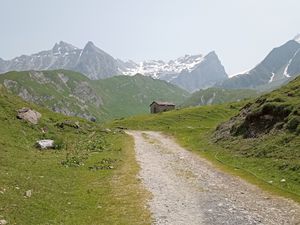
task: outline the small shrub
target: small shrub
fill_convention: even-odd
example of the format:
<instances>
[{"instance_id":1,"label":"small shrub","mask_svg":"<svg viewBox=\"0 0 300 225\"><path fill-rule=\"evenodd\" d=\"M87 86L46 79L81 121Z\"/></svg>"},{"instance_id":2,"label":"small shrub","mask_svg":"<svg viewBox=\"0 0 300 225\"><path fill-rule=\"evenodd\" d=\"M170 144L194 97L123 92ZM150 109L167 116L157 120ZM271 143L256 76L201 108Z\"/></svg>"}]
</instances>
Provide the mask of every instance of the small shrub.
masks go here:
<instances>
[{"instance_id":1,"label":"small shrub","mask_svg":"<svg viewBox=\"0 0 300 225\"><path fill-rule=\"evenodd\" d=\"M289 165L287 164L281 164L283 165L279 165L278 168L280 170L284 170L288 169Z\"/></svg>"},{"instance_id":2,"label":"small shrub","mask_svg":"<svg viewBox=\"0 0 300 225\"><path fill-rule=\"evenodd\" d=\"M65 146L62 138L58 138L54 139L54 149L59 150L64 148L64 146Z\"/></svg>"},{"instance_id":3,"label":"small shrub","mask_svg":"<svg viewBox=\"0 0 300 225\"><path fill-rule=\"evenodd\" d=\"M285 102L285 100L279 97L274 98L267 101L269 102Z\"/></svg>"},{"instance_id":4,"label":"small shrub","mask_svg":"<svg viewBox=\"0 0 300 225\"><path fill-rule=\"evenodd\" d=\"M288 130L292 131L296 131L298 126L300 123L300 118L297 116L292 116L291 119L289 119L286 126Z\"/></svg>"},{"instance_id":5,"label":"small shrub","mask_svg":"<svg viewBox=\"0 0 300 225\"><path fill-rule=\"evenodd\" d=\"M66 167L78 167L82 165L83 165L83 161L85 160L85 157L77 155L73 155L67 154L66 157L66 159L61 161L61 164Z\"/></svg>"},{"instance_id":6,"label":"small shrub","mask_svg":"<svg viewBox=\"0 0 300 225\"><path fill-rule=\"evenodd\" d=\"M95 165L89 167L89 170L110 170L115 168L114 164L119 160L109 158L105 158L103 159L95 164Z\"/></svg>"},{"instance_id":7,"label":"small shrub","mask_svg":"<svg viewBox=\"0 0 300 225\"><path fill-rule=\"evenodd\" d=\"M102 152L109 149L109 145L106 140L103 136L97 136L93 138L94 139L88 141L85 146L86 150L90 151L91 152Z\"/></svg>"}]
</instances>

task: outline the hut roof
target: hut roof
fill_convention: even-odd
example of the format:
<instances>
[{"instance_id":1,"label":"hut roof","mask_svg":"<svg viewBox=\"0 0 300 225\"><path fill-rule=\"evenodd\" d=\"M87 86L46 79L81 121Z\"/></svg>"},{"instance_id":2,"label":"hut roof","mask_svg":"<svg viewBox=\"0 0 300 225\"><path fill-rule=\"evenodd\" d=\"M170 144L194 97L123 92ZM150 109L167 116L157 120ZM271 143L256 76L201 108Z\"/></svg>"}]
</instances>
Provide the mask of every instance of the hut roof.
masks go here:
<instances>
[{"instance_id":1,"label":"hut roof","mask_svg":"<svg viewBox=\"0 0 300 225\"><path fill-rule=\"evenodd\" d=\"M157 101L153 101L150 105L150 106L154 104L155 103L159 105L166 106L175 106L175 104L173 103L167 102Z\"/></svg>"}]
</instances>

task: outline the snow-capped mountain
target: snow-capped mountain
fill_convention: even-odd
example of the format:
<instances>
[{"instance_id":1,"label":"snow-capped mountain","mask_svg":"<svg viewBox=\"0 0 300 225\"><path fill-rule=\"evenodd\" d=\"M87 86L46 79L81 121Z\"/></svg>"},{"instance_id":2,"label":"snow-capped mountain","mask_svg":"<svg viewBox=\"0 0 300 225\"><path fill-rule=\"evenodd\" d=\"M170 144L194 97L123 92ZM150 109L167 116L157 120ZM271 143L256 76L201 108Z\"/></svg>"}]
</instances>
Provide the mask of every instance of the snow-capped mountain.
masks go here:
<instances>
[{"instance_id":1,"label":"snow-capped mountain","mask_svg":"<svg viewBox=\"0 0 300 225\"><path fill-rule=\"evenodd\" d=\"M213 86L217 82L222 81L228 78L224 68L222 65L215 52L212 52L205 56L201 55L186 55L182 57L172 60L165 62L161 60L150 60L138 63L131 61L126 62L119 67L122 74L127 75L134 75L138 73L143 75L150 76L156 79L161 79L174 84L188 91L192 92L200 89L207 88Z\"/></svg>"},{"instance_id":2,"label":"snow-capped mountain","mask_svg":"<svg viewBox=\"0 0 300 225\"><path fill-rule=\"evenodd\" d=\"M190 70L182 70L178 76L173 76L170 82L182 88L191 92L197 91L201 89L205 89L213 86L217 83L228 79L228 76L216 53L213 51L208 54L198 63Z\"/></svg>"},{"instance_id":3,"label":"snow-capped mountain","mask_svg":"<svg viewBox=\"0 0 300 225\"><path fill-rule=\"evenodd\" d=\"M252 69L245 73L237 75L217 84L217 86L220 86L224 88L246 88L263 89L267 89L279 86L284 83L296 76L300 75L300 35L297 35L294 39L289 41L281 46L273 49L266 57L262 62Z\"/></svg>"},{"instance_id":4,"label":"snow-capped mountain","mask_svg":"<svg viewBox=\"0 0 300 225\"><path fill-rule=\"evenodd\" d=\"M71 70L83 73L88 77L92 79L99 79L108 77L113 76L118 74L118 65L115 59L108 54L103 51L95 46L92 42L88 42L82 50L72 45L62 41L55 44L51 50L42 51L31 55L24 55L15 58L11 60L0 60L0 72L2 73L14 70L18 71L31 70L45 70L64 69Z\"/></svg>"},{"instance_id":5,"label":"snow-capped mountain","mask_svg":"<svg viewBox=\"0 0 300 225\"><path fill-rule=\"evenodd\" d=\"M123 75L130 75L141 74L155 78L159 79L160 78L167 74L179 74L179 73L184 70L191 71L205 58L201 55L186 55L175 60L171 60L167 62L160 60L151 60L145 61L138 63L131 61L126 62L127 66L127 67L123 68L119 68Z\"/></svg>"}]
</instances>

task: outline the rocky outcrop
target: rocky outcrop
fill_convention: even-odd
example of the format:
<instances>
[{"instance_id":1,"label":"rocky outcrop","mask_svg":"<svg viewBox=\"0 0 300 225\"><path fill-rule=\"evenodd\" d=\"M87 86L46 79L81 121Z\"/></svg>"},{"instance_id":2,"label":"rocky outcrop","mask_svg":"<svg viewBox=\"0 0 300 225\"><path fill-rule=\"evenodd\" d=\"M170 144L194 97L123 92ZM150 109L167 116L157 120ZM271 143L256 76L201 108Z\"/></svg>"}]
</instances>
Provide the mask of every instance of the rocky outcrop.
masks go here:
<instances>
[{"instance_id":1,"label":"rocky outcrop","mask_svg":"<svg viewBox=\"0 0 300 225\"><path fill-rule=\"evenodd\" d=\"M73 91L73 95L80 99L82 103L91 103L99 107L103 104L103 102L100 96L98 96L96 92L93 90L88 82L79 82L81 83L77 83L76 86Z\"/></svg>"},{"instance_id":2,"label":"rocky outcrop","mask_svg":"<svg viewBox=\"0 0 300 225\"><path fill-rule=\"evenodd\" d=\"M32 110L28 108L22 108L17 111L17 118L20 119L24 120L33 124L38 124L39 119L41 118L41 114L38 112L34 110Z\"/></svg>"},{"instance_id":3,"label":"rocky outcrop","mask_svg":"<svg viewBox=\"0 0 300 225\"><path fill-rule=\"evenodd\" d=\"M215 133L215 137L217 140L231 138L229 137L240 136L244 138L256 138L277 130L285 130L293 133L300 134L300 84L300 76L287 85L275 91L260 97L253 102L246 104L237 115L233 117L228 121L218 126Z\"/></svg>"}]
</instances>

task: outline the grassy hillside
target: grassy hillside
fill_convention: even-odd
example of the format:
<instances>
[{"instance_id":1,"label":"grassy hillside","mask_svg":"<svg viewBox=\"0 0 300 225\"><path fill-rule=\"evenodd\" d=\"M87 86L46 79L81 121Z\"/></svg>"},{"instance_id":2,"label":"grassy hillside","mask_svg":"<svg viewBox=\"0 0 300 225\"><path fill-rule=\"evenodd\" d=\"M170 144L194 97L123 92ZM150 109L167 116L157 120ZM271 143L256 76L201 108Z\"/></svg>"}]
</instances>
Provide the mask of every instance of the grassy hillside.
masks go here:
<instances>
[{"instance_id":1,"label":"grassy hillside","mask_svg":"<svg viewBox=\"0 0 300 225\"><path fill-rule=\"evenodd\" d=\"M207 89L198 91L193 93L181 106L183 107L194 106L209 105L220 104L228 102L237 102L243 100L247 98L255 97L259 94L254 90L242 89L229 89L213 88L209 88Z\"/></svg>"},{"instance_id":2,"label":"grassy hillside","mask_svg":"<svg viewBox=\"0 0 300 225\"><path fill-rule=\"evenodd\" d=\"M10 224L121 224L149 224L150 216L143 206L145 194L140 187L136 176L139 169L134 157L133 144L125 135L117 131L104 130L94 124L78 118L64 116L33 105L7 93L0 84L0 196L0 218L6 220ZM29 107L40 112L42 116L38 124L34 125L16 118L16 110L23 107ZM56 149L48 150L40 150L35 147L36 140L52 138L57 144ZM25 192L31 190L31 197L26 197Z\"/></svg>"},{"instance_id":3,"label":"grassy hillside","mask_svg":"<svg viewBox=\"0 0 300 225\"><path fill-rule=\"evenodd\" d=\"M252 103L251 102L242 107L242 103L198 107L172 111L156 115L136 117L114 121L113 126L122 126L134 129L159 130L175 136L183 146L196 152L206 157L220 165L220 163L232 172L242 176L252 182L265 188L293 198L300 201L300 155L299 116L300 96L299 97L300 77L286 86L278 90L259 98ZM259 127L259 129L253 128L254 130L259 131L256 136L250 137L245 135L251 127ZM230 120L222 126L218 124ZM237 120L231 119L234 115ZM267 114L261 112L272 112ZM214 132L218 126L217 133ZM244 110L250 107L251 110ZM249 115L248 119L244 119Z\"/></svg>"},{"instance_id":4,"label":"grassy hillside","mask_svg":"<svg viewBox=\"0 0 300 225\"><path fill-rule=\"evenodd\" d=\"M187 92L172 84L167 83L167 82L140 75L136 75L132 77L128 76L117 76L107 79L95 81L92 84L95 89L102 93L104 105L103 106L107 113L108 112L111 117L116 118L128 116L136 114L143 114L149 112L149 107L150 103L155 100L168 101L178 104L182 103L189 95Z\"/></svg>"},{"instance_id":5,"label":"grassy hillside","mask_svg":"<svg viewBox=\"0 0 300 225\"><path fill-rule=\"evenodd\" d=\"M154 100L171 101L177 103L182 103L189 95L187 92L173 85L161 80L155 80L149 77L138 75L132 77L124 76L119 76L102 80L95 81L90 80L80 73L62 70L54 71L42 71L10 72L0 76L0 82L10 91L26 100L46 107L56 112L60 112L69 115L82 117L88 119L95 118L100 121L120 117L145 113L149 112L149 104Z\"/></svg>"}]
</instances>

